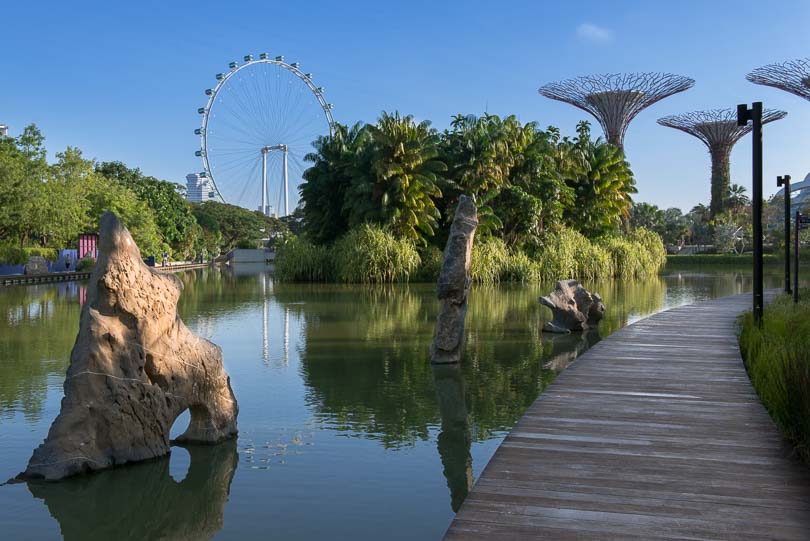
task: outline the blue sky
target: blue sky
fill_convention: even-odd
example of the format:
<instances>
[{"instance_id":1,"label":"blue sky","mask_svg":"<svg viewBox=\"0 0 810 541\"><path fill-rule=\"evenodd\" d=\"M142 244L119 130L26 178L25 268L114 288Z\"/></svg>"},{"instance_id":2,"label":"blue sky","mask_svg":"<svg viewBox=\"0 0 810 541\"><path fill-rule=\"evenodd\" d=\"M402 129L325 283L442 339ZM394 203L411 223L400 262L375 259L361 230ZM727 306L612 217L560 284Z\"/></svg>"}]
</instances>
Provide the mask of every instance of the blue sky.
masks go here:
<instances>
[{"instance_id":1,"label":"blue sky","mask_svg":"<svg viewBox=\"0 0 810 541\"><path fill-rule=\"evenodd\" d=\"M183 183L185 174L202 169L194 153L199 145L193 131L201 122L195 110L205 103L204 89L213 85L215 74L246 53L271 52L299 62L325 88L338 122L373 121L382 110L400 110L445 128L454 113L517 114L521 120L560 127L564 134L573 134L576 121L589 117L576 108L538 96L537 88L546 82L585 74L627 71L666 71L696 78L696 87L652 106L634 120L626 137L626 150L637 177L638 200L685 209L709 199L709 156L697 138L655 124L660 116L706 108L728 107L757 100L789 112L788 118L765 127L765 194L776 192L774 176L788 172L797 180L810 171L810 103L787 93L746 82L744 74L761 65L810 55L810 1L549 2L411 1L403 2L179 2L4 2L2 32L3 53L0 57L0 123L10 124L12 135L33 121L44 131L51 156L69 144L100 160L120 160L158 177ZM750 188L750 137L739 142L732 157L732 180Z\"/></svg>"}]
</instances>

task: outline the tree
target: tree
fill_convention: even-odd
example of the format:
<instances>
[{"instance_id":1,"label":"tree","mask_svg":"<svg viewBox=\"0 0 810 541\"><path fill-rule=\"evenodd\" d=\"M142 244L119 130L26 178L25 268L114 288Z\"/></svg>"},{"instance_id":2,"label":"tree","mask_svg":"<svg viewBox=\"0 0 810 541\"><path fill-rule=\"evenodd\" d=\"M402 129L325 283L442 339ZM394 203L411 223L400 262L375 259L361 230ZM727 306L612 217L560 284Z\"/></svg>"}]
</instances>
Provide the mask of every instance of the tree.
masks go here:
<instances>
[{"instance_id":1,"label":"tree","mask_svg":"<svg viewBox=\"0 0 810 541\"><path fill-rule=\"evenodd\" d=\"M115 180L134 192L138 198L145 202L151 210L153 214L163 241L169 246L171 251L186 257L192 257L196 255L194 246L196 241L196 222L190 206L181 194L182 186L145 175L138 169L131 169L119 161L99 163L96 167L96 172L111 180Z\"/></svg>"},{"instance_id":2,"label":"tree","mask_svg":"<svg viewBox=\"0 0 810 541\"><path fill-rule=\"evenodd\" d=\"M350 226L370 221L390 227L395 236L423 244L435 234L440 216L433 199L443 197L438 185L438 174L446 170L446 166L438 157L439 136L427 120L417 124L411 115L402 116L397 112L389 114L384 111L376 124L367 126L369 140L367 148L361 154L359 165L353 172L351 185L344 201L344 208L348 213Z\"/></svg>"},{"instance_id":3,"label":"tree","mask_svg":"<svg viewBox=\"0 0 810 541\"><path fill-rule=\"evenodd\" d=\"M592 238L604 235L617 228L621 223L622 219L628 217L632 201L630 194L636 193L634 177L621 149L603 141L599 138L594 141L590 137L590 127L588 122L582 121L577 126L577 137L570 141L564 140L561 144L565 152L574 156L567 161L572 165L563 174L568 184L574 191L575 203L566 209L564 220L587 237Z\"/></svg>"},{"instance_id":4,"label":"tree","mask_svg":"<svg viewBox=\"0 0 810 541\"><path fill-rule=\"evenodd\" d=\"M208 249L212 252L225 253L239 246L258 248L262 243L262 239L266 233L266 225L271 218L264 216L259 212L248 210L238 206L212 201L207 201L193 206L193 213L209 241L219 236L219 245L218 250Z\"/></svg>"},{"instance_id":5,"label":"tree","mask_svg":"<svg viewBox=\"0 0 810 541\"><path fill-rule=\"evenodd\" d=\"M313 241L320 244L333 242L348 230L350 205L346 202L346 194L352 184L358 159L368 141L368 134L361 123L357 123L352 128L337 123L334 135L321 137L314 143L315 152L308 154L304 159L314 164L303 173L304 180L299 189L301 195L304 231Z\"/></svg>"}]
</instances>

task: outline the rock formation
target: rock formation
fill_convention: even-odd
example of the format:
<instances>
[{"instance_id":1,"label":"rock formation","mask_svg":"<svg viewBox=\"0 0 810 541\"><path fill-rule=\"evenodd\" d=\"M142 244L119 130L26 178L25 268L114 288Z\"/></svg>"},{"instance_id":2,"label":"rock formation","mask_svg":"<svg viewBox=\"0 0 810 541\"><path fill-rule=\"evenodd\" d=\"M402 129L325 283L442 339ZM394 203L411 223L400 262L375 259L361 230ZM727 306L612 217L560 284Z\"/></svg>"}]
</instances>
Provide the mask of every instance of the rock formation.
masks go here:
<instances>
[{"instance_id":1,"label":"rock formation","mask_svg":"<svg viewBox=\"0 0 810 541\"><path fill-rule=\"evenodd\" d=\"M41 256L31 256L28 261L24 267L24 275L30 275L45 274L49 273L47 261Z\"/></svg>"},{"instance_id":2,"label":"rock formation","mask_svg":"<svg viewBox=\"0 0 810 541\"><path fill-rule=\"evenodd\" d=\"M470 267L474 237L478 222L475 204L470 197L461 195L444 252L441 272L437 284L437 295L440 300L440 309L430 353L432 363L437 364L456 363L460 361L463 349L464 325L470 281Z\"/></svg>"},{"instance_id":3,"label":"rock formation","mask_svg":"<svg viewBox=\"0 0 810 541\"><path fill-rule=\"evenodd\" d=\"M605 308L601 298L598 294L588 292L577 280L562 280L557 282L555 290L550 294L539 299L542 304L550 308L553 314L553 320L545 323L543 330L547 332L562 333L585 330L591 326L597 325L604 315Z\"/></svg>"},{"instance_id":4,"label":"rock formation","mask_svg":"<svg viewBox=\"0 0 810 541\"><path fill-rule=\"evenodd\" d=\"M98 261L91 275L86 302L82 309L79 332L71 354L60 412L51 427L45 442L34 451L22 478L54 480L83 472L161 456L170 452L169 431L177 417L188 408L191 418L188 428L177 440L186 443L212 443L232 437L237 433L236 419L238 407L223 365L221 350L215 345L192 334L178 317L176 307L183 285L174 275L153 270L146 266L133 239L114 214L108 212L102 217Z\"/></svg>"}]
</instances>

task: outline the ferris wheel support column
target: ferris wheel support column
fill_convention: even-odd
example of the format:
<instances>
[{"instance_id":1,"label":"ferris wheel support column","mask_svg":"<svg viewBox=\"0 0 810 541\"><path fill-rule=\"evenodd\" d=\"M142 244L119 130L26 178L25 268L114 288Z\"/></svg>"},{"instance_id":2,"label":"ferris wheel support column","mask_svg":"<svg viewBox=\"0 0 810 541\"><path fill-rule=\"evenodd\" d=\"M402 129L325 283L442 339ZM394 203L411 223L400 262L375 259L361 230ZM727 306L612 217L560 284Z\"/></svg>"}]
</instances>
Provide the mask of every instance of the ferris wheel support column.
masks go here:
<instances>
[{"instance_id":1,"label":"ferris wheel support column","mask_svg":"<svg viewBox=\"0 0 810 541\"><path fill-rule=\"evenodd\" d=\"M284 213L285 217L289 216L288 199L288 149L287 145L283 145L283 179L284 201Z\"/></svg>"},{"instance_id":2,"label":"ferris wheel support column","mask_svg":"<svg viewBox=\"0 0 810 541\"><path fill-rule=\"evenodd\" d=\"M266 147L261 149L262 159L262 183L261 202L261 206L260 211L263 216L267 214L266 200L267 186L267 156L268 150Z\"/></svg>"}]
</instances>

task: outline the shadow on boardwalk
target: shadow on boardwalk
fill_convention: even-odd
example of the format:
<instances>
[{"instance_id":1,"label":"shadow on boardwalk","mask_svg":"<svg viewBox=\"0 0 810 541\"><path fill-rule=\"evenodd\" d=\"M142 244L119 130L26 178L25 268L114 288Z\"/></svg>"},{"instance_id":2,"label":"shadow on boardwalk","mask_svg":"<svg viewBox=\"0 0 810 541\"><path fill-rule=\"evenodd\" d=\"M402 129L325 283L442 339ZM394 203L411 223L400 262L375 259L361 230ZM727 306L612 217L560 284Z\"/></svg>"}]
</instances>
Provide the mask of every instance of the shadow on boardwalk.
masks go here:
<instances>
[{"instance_id":1,"label":"shadow on boardwalk","mask_svg":"<svg viewBox=\"0 0 810 541\"><path fill-rule=\"evenodd\" d=\"M750 294L684 306L658 314L616 332L587 351L550 386L526 412L496 452L450 526L446 539L810 539L810 470L796 460L749 383L739 352L735 328L737 315L750 307Z\"/></svg>"}]
</instances>

